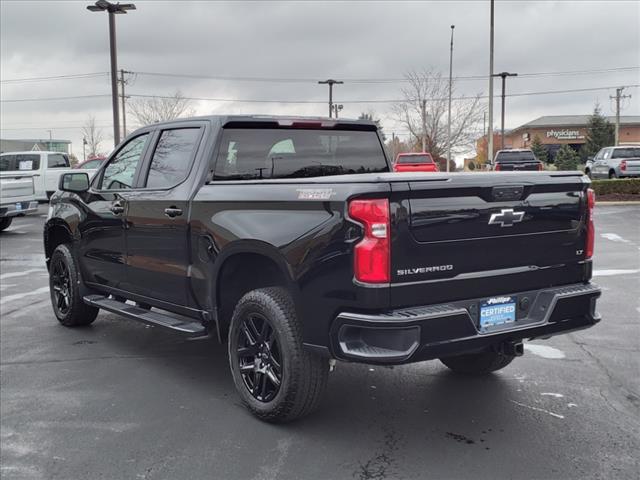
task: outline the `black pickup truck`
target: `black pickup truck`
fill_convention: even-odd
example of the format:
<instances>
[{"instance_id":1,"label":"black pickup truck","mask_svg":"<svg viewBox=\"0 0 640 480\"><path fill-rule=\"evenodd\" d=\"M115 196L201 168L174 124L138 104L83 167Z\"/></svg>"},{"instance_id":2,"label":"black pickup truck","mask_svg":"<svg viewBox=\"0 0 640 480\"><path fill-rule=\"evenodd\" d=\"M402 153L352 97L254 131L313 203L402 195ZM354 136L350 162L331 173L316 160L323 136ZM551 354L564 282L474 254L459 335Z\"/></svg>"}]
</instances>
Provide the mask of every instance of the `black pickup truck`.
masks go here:
<instances>
[{"instance_id":1,"label":"black pickup truck","mask_svg":"<svg viewBox=\"0 0 640 480\"><path fill-rule=\"evenodd\" d=\"M523 352L522 339L543 338L591 326L600 321L594 305L601 291L591 283L594 199L587 177L577 172L393 173L375 124L365 121L244 116L215 116L155 124L134 132L113 152L90 182L85 173L65 173L51 202L44 238L53 309L59 322L68 327L93 323L100 309L195 336L209 336L227 343L232 375L241 399L257 417L271 421L287 421L307 414L317 406L335 360L389 365L437 359L456 372L481 375L504 367Z\"/></svg>"}]
</instances>

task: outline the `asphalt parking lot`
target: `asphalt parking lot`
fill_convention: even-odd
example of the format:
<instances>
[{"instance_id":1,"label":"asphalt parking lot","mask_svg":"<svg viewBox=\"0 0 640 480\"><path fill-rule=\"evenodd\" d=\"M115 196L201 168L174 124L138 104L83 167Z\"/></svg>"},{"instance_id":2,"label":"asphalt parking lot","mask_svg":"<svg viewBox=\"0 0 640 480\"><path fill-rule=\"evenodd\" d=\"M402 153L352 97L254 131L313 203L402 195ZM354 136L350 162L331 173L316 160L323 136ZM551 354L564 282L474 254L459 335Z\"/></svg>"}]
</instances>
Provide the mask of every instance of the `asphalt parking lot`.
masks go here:
<instances>
[{"instance_id":1,"label":"asphalt parking lot","mask_svg":"<svg viewBox=\"0 0 640 480\"><path fill-rule=\"evenodd\" d=\"M457 377L436 361L388 369L351 364L337 364L321 409L311 417L290 425L276 426L258 422L241 406L230 377L224 347L208 341L189 341L174 333L102 313L90 328L68 329L59 325L51 311L41 235L45 214L17 219L0 237L0 332L1 478L110 479L464 479L468 478L557 479L638 479L640 467L640 206L597 206L595 280L605 291L598 305L604 321L592 329L528 344L525 355L497 374L475 379Z\"/></svg>"}]
</instances>

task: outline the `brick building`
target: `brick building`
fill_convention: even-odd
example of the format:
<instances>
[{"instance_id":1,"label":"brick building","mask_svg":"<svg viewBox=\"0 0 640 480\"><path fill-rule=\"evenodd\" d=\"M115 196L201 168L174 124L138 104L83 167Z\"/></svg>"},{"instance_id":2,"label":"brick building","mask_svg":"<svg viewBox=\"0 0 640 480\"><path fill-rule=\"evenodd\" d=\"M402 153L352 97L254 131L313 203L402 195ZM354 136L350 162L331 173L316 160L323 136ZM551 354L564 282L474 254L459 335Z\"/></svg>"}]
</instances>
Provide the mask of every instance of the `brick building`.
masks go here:
<instances>
[{"instance_id":1,"label":"brick building","mask_svg":"<svg viewBox=\"0 0 640 480\"><path fill-rule=\"evenodd\" d=\"M505 133L505 148L530 148L533 140L537 135L548 150L550 158L554 158L561 145L568 144L578 152L586 140L587 126L590 115L566 115L564 116L544 116L522 125ZM620 127L619 140L621 144L640 144L640 116L620 116ZM494 138L494 151L498 151L500 144L500 135ZM484 136L477 141L478 150L482 149L486 141ZM615 116L606 117L609 122L615 124Z\"/></svg>"}]
</instances>

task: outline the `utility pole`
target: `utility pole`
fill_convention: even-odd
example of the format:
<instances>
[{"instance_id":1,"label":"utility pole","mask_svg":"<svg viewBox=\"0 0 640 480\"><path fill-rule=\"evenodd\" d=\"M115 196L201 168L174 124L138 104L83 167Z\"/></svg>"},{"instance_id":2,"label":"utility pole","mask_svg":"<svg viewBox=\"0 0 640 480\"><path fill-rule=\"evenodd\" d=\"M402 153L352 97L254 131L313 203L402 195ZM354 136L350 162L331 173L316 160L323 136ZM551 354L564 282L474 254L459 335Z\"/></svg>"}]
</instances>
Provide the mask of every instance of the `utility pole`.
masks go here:
<instances>
[{"instance_id":1,"label":"utility pole","mask_svg":"<svg viewBox=\"0 0 640 480\"><path fill-rule=\"evenodd\" d=\"M333 86L337 84L341 84L345 83L343 81L339 81L332 79L327 79L329 80L322 81L318 81L318 84L327 84L329 87L329 118L332 118L333 108Z\"/></svg>"},{"instance_id":2,"label":"utility pole","mask_svg":"<svg viewBox=\"0 0 640 480\"><path fill-rule=\"evenodd\" d=\"M421 115L422 119L422 152L426 152L426 103L426 99L424 99L423 98L421 107L422 107Z\"/></svg>"},{"instance_id":3,"label":"utility pole","mask_svg":"<svg viewBox=\"0 0 640 480\"><path fill-rule=\"evenodd\" d=\"M619 137L620 115L620 110L621 110L620 106L621 100L627 98L631 98L631 95L622 95L622 91L623 91L625 87L620 87L616 89L616 93L615 97L610 96L611 99L615 99L616 103L616 110L615 133L615 146L619 146Z\"/></svg>"},{"instance_id":4,"label":"utility pole","mask_svg":"<svg viewBox=\"0 0 640 480\"><path fill-rule=\"evenodd\" d=\"M87 142L86 137L83 137L83 162L86 161L86 148Z\"/></svg>"},{"instance_id":5,"label":"utility pole","mask_svg":"<svg viewBox=\"0 0 640 480\"><path fill-rule=\"evenodd\" d=\"M501 149L504 149L504 136L505 114L505 85L507 77L513 77L517 76L517 73L502 72L494 75L495 76L499 76L502 80L502 88L501 97L502 101L501 110Z\"/></svg>"},{"instance_id":6,"label":"utility pole","mask_svg":"<svg viewBox=\"0 0 640 480\"><path fill-rule=\"evenodd\" d=\"M493 151L494 147L493 142L493 67L494 45L494 0L490 0L490 51L489 74L489 98L488 121L489 126L488 129L488 147L487 158L489 163L493 163Z\"/></svg>"},{"instance_id":7,"label":"utility pole","mask_svg":"<svg viewBox=\"0 0 640 480\"><path fill-rule=\"evenodd\" d=\"M448 108L448 145L447 162L446 171L449 172L450 170L451 154L451 114L452 90L452 69L453 47L453 37L454 33L455 25L451 25L450 57L449 74L449 85Z\"/></svg>"},{"instance_id":8,"label":"utility pole","mask_svg":"<svg viewBox=\"0 0 640 480\"><path fill-rule=\"evenodd\" d=\"M50 152L52 149L52 130L47 130L49 134L49 138L48 149Z\"/></svg>"},{"instance_id":9,"label":"utility pole","mask_svg":"<svg viewBox=\"0 0 640 480\"><path fill-rule=\"evenodd\" d=\"M90 5L86 7L89 11L96 12L108 11L109 21L110 57L112 101L114 138L114 146L118 145L120 141L119 112L118 100L117 57L116 41L115 18L115 14L126 14L128 10L132 10L136 9L135 4L128 4L112 3L106 0L97 0L94 5Z\"/></svg>"},{"instance_id":10,"label":"utility pole","mask_svg":"<svg viewBox=\"0 0 640 480\"><path fill-rule=\"evenodd\" d=\"M127 136L126 120L125 99L127 98L125 94L125 89L126 81L124 75L133 73L122 69L120 71L120 77L119 82L121 85L121 95L122 117L122 122L123 138Z\"/></svg>"}]
</instances>

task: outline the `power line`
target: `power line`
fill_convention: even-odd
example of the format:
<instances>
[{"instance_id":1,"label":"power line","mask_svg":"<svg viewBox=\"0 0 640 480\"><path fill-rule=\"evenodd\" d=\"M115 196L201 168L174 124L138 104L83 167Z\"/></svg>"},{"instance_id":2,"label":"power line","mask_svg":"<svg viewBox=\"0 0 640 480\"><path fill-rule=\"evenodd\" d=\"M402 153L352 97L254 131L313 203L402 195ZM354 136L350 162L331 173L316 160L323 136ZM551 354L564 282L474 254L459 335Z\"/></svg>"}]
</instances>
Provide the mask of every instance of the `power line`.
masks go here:
<instances>
[{"instance_id":1,"label":"power line","mask_svg":"<svg viewBox=\"0 0 640 480\"><path fill-rule=\"evenodd\" d=\"M183 96L182 98L189 100L198 101L230 102L235 103L268 103L291 104L326 104L326 101L318 100L278 100L256 99L215 98L203 97L193 97ZM597 87L574 89L554 90L514 93L506 95L506 97L516 97L542 95L574 93L609 90L616 88L616 86L604 86ZM90 95L85 95L58 97L30 98L12 99L1 99L0 102L5 103L40 101L50 101L80 99L103 97L109 97L109 94L94 94ZM340 102L343 104L365 104L388 103L399 103L406 102L406 99L358 99L356 100L345 100ZM176 96L168 95L138 94L132 93L127 95L128 97L170 99ZM467 97L456 97L451 99L455 101L466 100L477 98L475 96L469 96ZM430 102L448 100L445 98L434 98L426 100ZM640 87L640 83L639 84L627 85L626 88L635 88ZM478 98L482 99L489 98L481 94Z\"/></svg>"},{"instance_id":2,"label":"power line","mask_svg":"<svg viewBox=\"0 0 640 480\"><path fill-rule=\"evenodd\" d=\"M54 76L38 77L34 77L14 79L8 79L0 80L0 83L4 84L21 83L27 83L43 81L60 80L69 80L91 78L108 75L108 72L96 72L92 73L74 74Z\"/></svg>"},{"instance_id":3,"label":"power line","mask_svg":"<svg viewBox=\"0 0 640 480\"><path fill-rule=\"evenodd\" d=\"M132 71L131 73L143 76L156 76L172 78L186 78L212 80L248 82L281 83L316 83L318 79L306 77L264 77L211 75L184 73L156 72ZM560 71L533 72L520 74L521 77L568 76L574 76L609 73L615 73L639 70L640 66L627 66L625 67L617 67L597 69ZM0 80L1 84L26 83L52 80L81 79L109 75L109 72L94 72L92 73L83 73L54 76L32 77ZM405 78L344 78L345 82L357 84L400 83L409 81ZM486 80L488 75L470 75L453 77L454 80Z\"/></svg>"}]
</instances>

